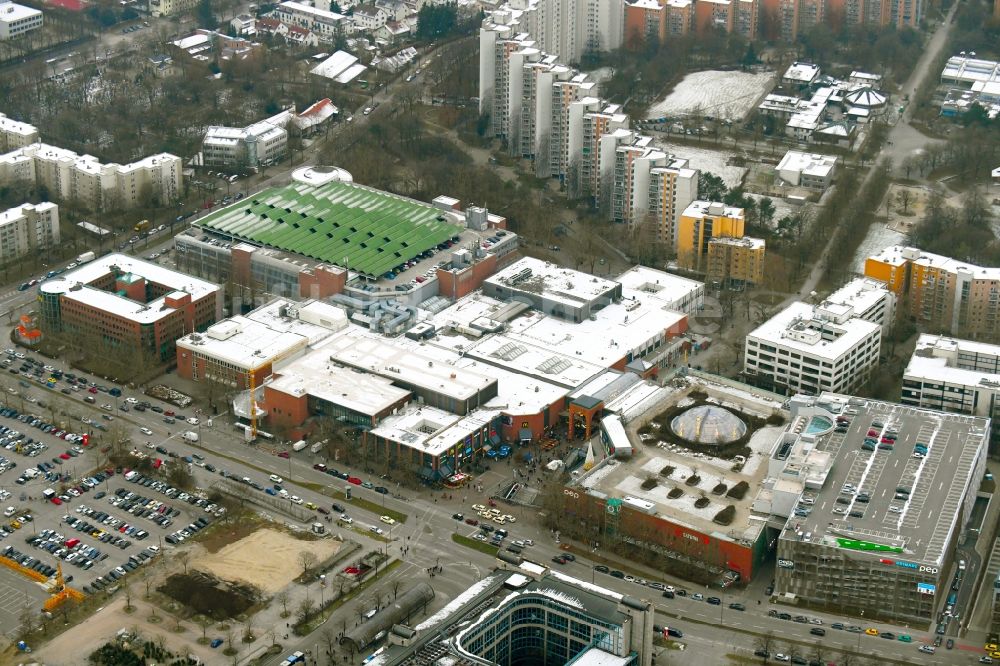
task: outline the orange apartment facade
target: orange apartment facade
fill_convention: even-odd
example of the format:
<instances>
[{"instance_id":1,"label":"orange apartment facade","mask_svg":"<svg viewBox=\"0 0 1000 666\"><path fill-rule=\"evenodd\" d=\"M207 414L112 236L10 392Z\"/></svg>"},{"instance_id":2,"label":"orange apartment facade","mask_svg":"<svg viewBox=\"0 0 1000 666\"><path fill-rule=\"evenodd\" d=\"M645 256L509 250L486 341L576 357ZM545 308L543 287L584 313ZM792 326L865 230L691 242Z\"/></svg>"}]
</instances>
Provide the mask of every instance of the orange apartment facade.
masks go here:
<instances>
[{"instance_id":1,"label":"orange apartment facade","mask_svg":"<svg viewBox=\"0 0 1000 666\"><path fill-rule=\"evenodd\" d=\"M865 261L865 275L884 282L895 294L905 313L916 323L931 332L948 334L976 340L996 340L1000 334L1000 269L982 267L907 247L893 246Z\"/></svg>"}]
</instances>

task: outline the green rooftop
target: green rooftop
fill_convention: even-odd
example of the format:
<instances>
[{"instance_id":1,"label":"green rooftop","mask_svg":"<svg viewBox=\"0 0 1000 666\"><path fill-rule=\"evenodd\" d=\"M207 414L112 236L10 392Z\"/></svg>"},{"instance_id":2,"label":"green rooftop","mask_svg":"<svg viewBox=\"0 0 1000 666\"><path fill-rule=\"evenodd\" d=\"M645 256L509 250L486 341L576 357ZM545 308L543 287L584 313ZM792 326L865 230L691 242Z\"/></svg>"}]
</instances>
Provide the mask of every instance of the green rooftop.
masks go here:
<instances>
[{"instance_id":1,"label":"green rooftop","mask_svg":"<svg viewBox=\"0 0 1000 666\"><path fill-rule=\"evenodd\" d=\"M865 551L902 553L904 548L891 546L874 542L841 538L837 538L838 545L842 548Z\"/></svg>"},{"instance_id":2,"label":"green rooftop","mask_svg":"<svg viewBox=\"0 0 1000 666\"><path fill-rule=\"evenodd\" d=\"M380 276L461 232L459 227L439 219L444 213L433 206L351 183L333 182L318 187L297 183L284 187L266 189L204 217L197 225L240 239L298 254L375 277Z\"/></svg>"}]
</instances>

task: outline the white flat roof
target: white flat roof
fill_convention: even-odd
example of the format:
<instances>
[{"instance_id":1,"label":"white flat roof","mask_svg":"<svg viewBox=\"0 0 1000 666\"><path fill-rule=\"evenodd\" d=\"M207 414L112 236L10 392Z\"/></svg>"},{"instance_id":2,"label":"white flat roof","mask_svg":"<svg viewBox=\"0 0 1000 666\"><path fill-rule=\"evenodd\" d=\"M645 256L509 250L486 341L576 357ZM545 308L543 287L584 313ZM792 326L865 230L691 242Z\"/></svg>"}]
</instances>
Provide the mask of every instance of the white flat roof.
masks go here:
<instances>
[{"instance_id":1,"label":"white flat roof","mask_svg":"<svg viewBox=\"0 0 1000 666\"><path fill-rule=\"evenodd\" d=\"M921 334L904 373L904 377L928 379L973 387L984 387L1000 391L1000 374L959 367L955 365L959 353L974 354L982 356L1000 357L1000 346L981 342L927 334Z\"/></svg>"},{"instance_id":2,"label":"white flat roof","mask_svg":"<svg viewBox=\"0 0 1000 666\"><path fill-rule=\"evenodd\" d=\"M299 350L306 349L308 339L303 335L273 329L262 323L240 316L236 316L210 326L205 333L193 333L177 340L178 346L233 365L244 370L271 363ZM226 335L222 340L214 335Z\"/></svg>"},{"instance_id":3,"label":"white flat roof","mask_svg":"<svg viewBox=\"0 0 1000 666\"><path fill-rule=\"evenodd\" d=\"M783 79L806 83L810 82L816 78L820 72L820 66L809 63L794 62L786 71L783 76Z\"/></svg>"},{"instance_id":4,"label":"white flat roof","mask_svg":"<svg viewBox=\"0 0 1000 666\"><path fill-rule=\"evenodd\" d=\"M825 302L843 304L853 307L857 316L865 312L887 296L888 290L885 283L871 278L862 278L852 280L839 289L832 293L824 300Z\"/></svg>"},{"instance_id":5,"label":"white flat roof","mask_svg":"<svg viewBox=\"0 0 1000 666\"><path fill-rule=\"evenodd\" d=\"M444 453L471 434L480 431L499 415L499 409L478 409L464 416L459 416L437 408L412 404L399 413L384 418L377 427L371 430L371 434L402 443L409 447L434 456L438 456Z\"/></svg>"},{"instance_id":6,"label":"white flat roof","mask_svg":"<svg viewBox=\"0 0 1000 666\"><path fill-rule=\"evenodd\" d=\"M677 325L686 315L666 306L658 293L650 294L638 290L624 289L622 302L609 305L596 313L594 318L575 323L532 311L521 313L508 322L501 334L483 334L479 339L471 339L459 331L447 332L448 327L469 327L475 320L491 320L505 312L512 305L477 292L458 300L455 304L428 319L438 330L437 335L426 342L426 346L437 346L522 374L533 375L546 382L566 388L576 388L632 352L644 349L667 330ZM656 270L651 275L638 270L626 279L638 281L645 277L655 278Z\"/></svg>"},{"instance_id":7,"label":"white flat roof","mask_svg":"<svg viewBox=\"0 0 1000 666\"><path fill-rule=\"evenodd\" d=\"M310 73L329 78L335 78L357 62L359 58L343 50L339 50L311 69Z\"/></svg>"},{"instance_id":8,"label":"white flat roof","mask_svg":"<svg viewBox=\"0 0 1000 666\"><path fill-rule=\"evenodd\" d=\"M13 207L1 213L0 214L0 226L8 224L22 218L29 211L35 211L40 213L59 208L53 202L44 202L39 204L34 204L26 203L19 206Z\"/></svg>"},{"instance_id":9,"label":"white flat roof","mask_svg":"<svg viewBox=\"0 0 1000 666\"><path fill-rule=\"evenodd\" d=\"M366 66L360 63L355 63L347 68L337 76L335 77L335 81L342 84L348 83L354 79L366 70Z\"/></svg>"},{"instance_id":10,"label":"white flat roof","mask_svg":"<svg viewBox=\"0 0 1000 666\"><path fill-rule=\"evenodd\" d=\"M4 114L0 113L0 131L12 134L19 134L23 136L29 136L37 133L37 128L30 124L18 121L8 117Z\"/></svg>"},{"instance_id":11,"label":"white flat roof","mask_svg":"<svg viewBox=\"0 0 1000 666\"><path fill-rule=\"evenodd\" d=\"M389 408L410 395L409 391L396 387L388 380L379 376L339 366L329 361L328 354L322 351L314 351L299 358L279 370L279 376L267 384L271 388L296 397L308 394L358 413L373 416Z\"/></svg>"},{"instance_id":12,"label":"white flat roof","mask_svg":"<svg viewBox=\"0 0 1000 666\"><path fill-rule=\"evenodd\" d=\"M828 177L836 164L838 157L834 156L788 150L777 167L778 171L785 170L797 171L805 175L810 175L816 177Z\"/></svg>"},{"instance_id":13,"label":"white flat roof","mask_svg":"<svg viewBox=\"0 0 1000 666\"><path fill-rule=\"evenodd\" d=\"M524 291L537 294L550 301L563 303L574 306L589 302L615 288L614 282L588 274L530 257L524 257L487 279L485 283L508 287L509 280L525 271L530 271L530 276L522 282L511 287L516 291Z\"/></svg>"},{"instance_id":14,"label":"white flat roof","mask_svg":"<svg viewBox=\"0 0 1000 666\"><path fill-rule=\"evenodd\" d=\"M829 359L836 359L849 351L874 332L882 330L879 325L856 317L840 325L821 320L814 320L814 306L801 302L794 302L750 333L748 337L757 339L786 348ZM793 338L791 334L795 332L795 327L818 328L821 323L827 333L835 331L840 334L833 340L820 339L815 342Z\"/></svg>"},{"instance_id":15,"label":"white flat roof","mask_svg":"<svg viewBox=\"0 0 1000 666\"><path fill-rule=\"evenodd\" d=\"M36 9L10 2L0 3L0 21L9 23L15 21L42 15L42 11Z\"/></svg>"},{"instance_id":16,"label":"white flat roof","mask_svg":"<svg viewBox=\"0 0 1000 666\"><path fill-rule=\"evenodd\" d=\"M744 215L744 209L730 206L717 202L712 202L701 200L695 200L682 213L683 216L701 219L707 215L716 216L724 216L734 218L742 218Z\"/></svg>"},{"instance_id":17,"label":"white flat roof","mask_svg":"<svg viewBox=\"0 0 1000 666\"><path fill-rule=\"evenodd\" d=\"M615 280L623 286L623 295L634 291L637 297L651 299L661 302L665 307L678 309L681 302L690 297L704 294L704 283L645 266L637 265L616 276Z\"/></svg>"},{"instance_id":18,"label":"white flat roof","mask_svg":"<svg viewBox=\"0 0 1000 666\"><path fill-rule=\"evenodd\" d=\"M331 21L336 21L343 20L345 16L334 12L323 10L297 2L291 1L279 3L279 8L287 10L290 13L300 13L310 15L315 17L327 19Z\"/></svg>"},{"instance_id":19,"label":"white flat roof","mask_svg":"<svg viewBox=\"0 0 1000 666\"><path fill-rule=\"evenodd\" d=\"M993 81L1000 80L1000 62L979 59L958 55L950 58L943 69L941 77L953 80L971 83L977 81Z\"/></svg>"},{"instance_id":20,"label":"white flat roof","mask_svg":"<svg viewBox=\"0 0 1000 666\"><path fill-rule=\"evenodd\" d=\"M209 46L210 44L209 36L201 33L197 33L178 39L171 43L178 48L185 50L189 50L195 47L202 46Z\"/></svg>"},{"instance_id":21,"label":"white flat roof","mask_svg":"<svg viewBox=\"0 0 1000 666\"><path fill-rule=\"evenodd\" d=\"M457 354L448 362L439 358L429 358L418 351L369 331L359 326L350 326L345 330L324 342L319 348L328 357L344 365L355 367L390 379L394 378L427 390L445 394L457 400L469 399L495 382L495 378L484 373L457 366Z\"/></svg>"},{"instance_id":22,"label":"white flat roof","mask_svg":"<svg viewBox=\"0 0 1000 666\"><path fill-rule=\"evenodd\" d=\"M111 272L111 266L117 266L123 274L130 274L144 278L148 281L191 295L193 301L220 290L217 285L128 255L114 253L100 257L54 279L43 282L39 290L48 293L60 293L65 297L140 323L151 323L174 311L165 305L165 296L146 303L140 303L97 288L85 286Z\"/></svg>"}]
</instances>

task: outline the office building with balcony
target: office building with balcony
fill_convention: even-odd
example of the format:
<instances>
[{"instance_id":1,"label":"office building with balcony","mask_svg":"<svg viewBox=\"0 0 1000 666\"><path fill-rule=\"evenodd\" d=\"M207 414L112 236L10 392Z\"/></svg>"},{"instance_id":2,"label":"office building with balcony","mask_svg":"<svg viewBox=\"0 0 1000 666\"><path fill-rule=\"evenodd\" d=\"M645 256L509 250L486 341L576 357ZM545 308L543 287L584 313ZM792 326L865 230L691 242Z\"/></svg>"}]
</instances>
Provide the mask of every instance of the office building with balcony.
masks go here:
<instances>
[{"instance_id":1,"label":"office building with balcony","mask_svg":"<svg viewBox=\"0 0 1000 666\"><path fill-rule=\"evenodd\" d=\"M747 381L763 388L779 392L815 394L825 391L853 392L867 382L878 363L882 331L881 326L856 316L854 307L842 304L826 303L814 306L801 302L795 302L749 333L745 342L743 371Z\"/></svg>"}]
</instances>

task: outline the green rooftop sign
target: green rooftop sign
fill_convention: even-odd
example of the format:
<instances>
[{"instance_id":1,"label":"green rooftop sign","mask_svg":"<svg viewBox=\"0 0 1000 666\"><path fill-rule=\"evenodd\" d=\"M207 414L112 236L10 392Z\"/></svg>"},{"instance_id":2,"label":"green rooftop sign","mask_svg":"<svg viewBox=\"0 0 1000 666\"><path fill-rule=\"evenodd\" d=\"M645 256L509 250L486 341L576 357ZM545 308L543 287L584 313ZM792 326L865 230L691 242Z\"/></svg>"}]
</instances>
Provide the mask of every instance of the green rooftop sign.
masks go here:
<instances>
[{"instance_id":1,"label":"green rooftop sign","mask_svg":"<svg viewBox=\"0 0 1000 666\"><path fill-rule=\"evenodd\" d=\"M883 552L902 553L904 548L890 546L872 542L842 538L836 539L841 548L864 551L877 552Z\"/></svg>"},{"instance_id":2,"label":"green rooftop sign","mask_svg":"<svg viewBox=\"0 0 1000 666\"><path fill-rule=\"evenodd\" d=\"M199 226L228 235L237 240L244 240L299 254L375 277L381 276L420 254L459 234L460 227L441 220L442 211L430 205L351 183L333 182L318 187L297 183L284 187L266 189L234 204L210 214L198 222Z\"/></svg>"}]
</instances>

